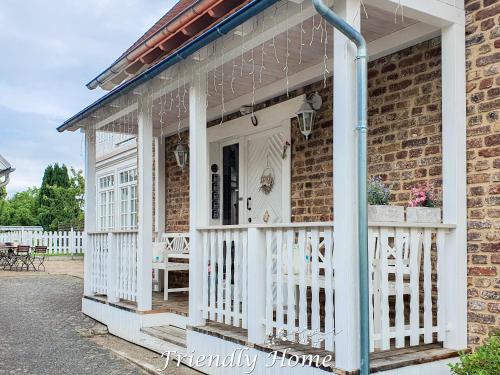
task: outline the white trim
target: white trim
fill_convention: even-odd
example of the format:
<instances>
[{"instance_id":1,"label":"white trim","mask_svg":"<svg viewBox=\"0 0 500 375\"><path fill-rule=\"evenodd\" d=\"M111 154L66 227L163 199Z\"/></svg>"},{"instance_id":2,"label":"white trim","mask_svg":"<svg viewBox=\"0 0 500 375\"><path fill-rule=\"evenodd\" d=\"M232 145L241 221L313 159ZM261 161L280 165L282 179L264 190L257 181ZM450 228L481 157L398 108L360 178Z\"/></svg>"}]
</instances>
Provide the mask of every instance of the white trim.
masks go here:
<instances>
[{"instance_id":1,"label":"white trim","mask_svg":"<svg viewBox=\"0 0 500 375\"><path fill-rule=\"evenodd\" d=\"M338 368L348 371L359 369L360 360L359 353L359 288L357 210L358 205L357 196L357 151L355 127L357 123L356 98L356 48L341 32L335 29L334 34L334 80L333 101L335 110L333 112L333 181L335 221L335 228L334 245L336 250L342 251L349 249L349 256L335 256L335 331L338 332L335 337L336 364ZM337 0L335 10L343 19L356 20L352 25L356 30L360 30L360 20L357 16L360 8L360 0Z\"/></svg>"},{"instance_id":2,"label":"white trim","mask_svg":"<svg viewBox=\"0 0 500 375\"><path fill-rule=\"evenodd\" d=\"M467 347L467 199L466 136L466 79L465 56L465 32L464 25L456 24L442 28L442 133L443 203L443 219L445 223L456 224L456 229L450 233L446 241L447 245L446 250L453 253L443 265L445 296L444 305L447 309L444 320L448 323L449 330L445 333L444 347L455 349L463 349Z\"/></svg>"},{"instance_id":3,"label":"white trim","mask_svg":"<svg viewBox=\"0 0 500 375\"><path fill-rule=\"evenodd\" d=\"M369 59L372 61L384 56L386 56L404 49L415 45L438 36L440 35L440 30L438 27L419 22L420 23L415 24L391 34L375 40L368 44Z\"/></svg>"},{"instance_id":4,"label":"white trim","mask_svg":"<svg viewBox=\"0 0 500 375\"><path fill-rule=\"evenodd\" d=\"M365 0L365 5L370 5L389 12L394 13L398 8L399 12L403 11L405 16L429 24L436 26L441 27L454 23L465 24L465 16L463 8L463 1L456 1L462 5L456 6L449 1L445 2L441 0Z\"/></svg>"}]
</instances>

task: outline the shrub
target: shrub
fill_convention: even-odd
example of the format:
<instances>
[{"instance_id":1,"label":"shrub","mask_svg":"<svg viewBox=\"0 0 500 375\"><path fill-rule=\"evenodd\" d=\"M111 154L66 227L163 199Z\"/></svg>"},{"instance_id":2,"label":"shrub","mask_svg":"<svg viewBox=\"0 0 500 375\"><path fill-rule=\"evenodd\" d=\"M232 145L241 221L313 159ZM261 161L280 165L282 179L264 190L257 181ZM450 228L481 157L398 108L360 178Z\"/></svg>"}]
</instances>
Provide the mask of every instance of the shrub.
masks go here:
<instances>
[{"instance_id":1,"label":"shrub","mask_svg":"<svg viewBox=\"0 0 500 375\"><path fill-rule=\"evenodd\" d=\"M460 355L460 361L456 364L450 364L451 371L457 375L495 375L500 374L500 336L491 336L486 342L475 351L473 353Z\"/></svg>"},{"instance_id":2,"label":"shrub","mask_svg":"<svg viewBox=\"0 0 500 375\"><path fill-rule=\"evenodd\" d=\"M378 177L373 177L368 180L368 203L371 205L388 205L390 198L390 190L384 183L381 178L377 176Z\"/></svg>"}]
</instances>

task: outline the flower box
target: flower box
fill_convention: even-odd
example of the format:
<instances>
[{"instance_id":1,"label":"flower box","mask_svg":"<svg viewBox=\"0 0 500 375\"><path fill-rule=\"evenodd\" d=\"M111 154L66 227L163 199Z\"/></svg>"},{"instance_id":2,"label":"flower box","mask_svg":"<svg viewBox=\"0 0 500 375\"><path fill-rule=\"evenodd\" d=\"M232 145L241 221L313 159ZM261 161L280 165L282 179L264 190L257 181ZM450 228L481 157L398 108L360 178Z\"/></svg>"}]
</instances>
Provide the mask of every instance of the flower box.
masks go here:
<instances>
[{"instance_id":1,"label":"flower box","mask_svg":"<svg viewBox=\"0 0 500 375\"><path fill-rule=\"evenodd\" d=\"M420 223L441 223L441 208L437 207L408 207L406 210L406 218L407 222Z\"/></svg>"},{"instance_id":2,"label":"flower box","mask_svg":"<svg viewBox=\"0 0 500 375\"><path fill-rule=\"evenodd\" d=\"M404 206L380 205L368 205L368 222L404 222Z\"/></svg>"}]
</instances>

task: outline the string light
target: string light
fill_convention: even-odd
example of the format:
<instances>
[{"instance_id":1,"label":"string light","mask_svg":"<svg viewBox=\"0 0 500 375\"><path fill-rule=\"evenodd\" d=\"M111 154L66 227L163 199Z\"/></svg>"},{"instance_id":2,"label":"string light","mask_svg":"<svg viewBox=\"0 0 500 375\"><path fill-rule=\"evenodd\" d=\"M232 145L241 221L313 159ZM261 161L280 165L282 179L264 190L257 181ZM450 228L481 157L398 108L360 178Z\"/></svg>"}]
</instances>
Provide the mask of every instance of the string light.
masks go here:
<instances>
[{"instance_id":1,"label":"string light","mask_svg":"<svg viewBox=\"0 0 500 375\"><path fill-rule=\"evenodd\" d=\"M300 6L300 14L301 18L300 29L300 37L299 56L299 65L301 65L302 61L302 54L304 45L303 41L303 37L305 33L305 31L303 27L304 20L303 9L303 4L301 1Z\"/></svg>"}]
</instances>

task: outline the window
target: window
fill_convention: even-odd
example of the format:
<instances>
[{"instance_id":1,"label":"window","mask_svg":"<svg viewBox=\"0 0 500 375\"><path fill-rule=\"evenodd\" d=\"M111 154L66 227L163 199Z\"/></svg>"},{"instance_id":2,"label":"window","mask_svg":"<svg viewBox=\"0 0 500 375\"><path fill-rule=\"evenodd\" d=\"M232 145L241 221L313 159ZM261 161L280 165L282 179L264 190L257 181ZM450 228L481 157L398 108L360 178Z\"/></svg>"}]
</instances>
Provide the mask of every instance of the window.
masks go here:
<instances>
[{"instance_id":1,"label":"window","mask_svg":"<svg viewBox=\"0 0 500 375\"><path fill-rule=\"evenodd\" d=\"M132 169L125 171L119 173L119 183L120 205L120 225L121 229L135 229L137 226L137 169Z\"/></svg>"},{"instance_id":2,"label":"window","mask_svg":"<svg viewBox=\"0 0 500 375\"><path fill-rule=\"evenodd\" d=\"M108 175L99 179L99 201L98 199L99 215L98 226L100 230L114 229L115 196L114 185L114 175Z\"/></svg>"}]
</instances>

